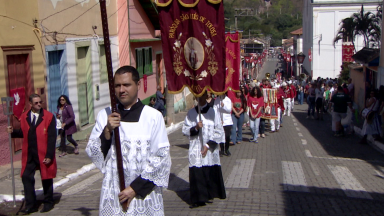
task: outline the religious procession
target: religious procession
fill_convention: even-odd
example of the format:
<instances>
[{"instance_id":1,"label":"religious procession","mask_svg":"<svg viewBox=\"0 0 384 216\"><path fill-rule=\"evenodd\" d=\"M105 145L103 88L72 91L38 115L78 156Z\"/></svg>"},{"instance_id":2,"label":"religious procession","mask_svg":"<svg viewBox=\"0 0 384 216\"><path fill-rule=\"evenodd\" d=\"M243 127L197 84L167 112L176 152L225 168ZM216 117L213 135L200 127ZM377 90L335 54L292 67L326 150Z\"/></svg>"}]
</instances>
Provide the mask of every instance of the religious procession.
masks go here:
<instances>
[{"instance_id":1,"label":"religious procession","mask_svg":"<svg viewBox=\"0 0 384 216\"><path fill-rule=\"evenodd\" d=\"M10 29L0 53L0 63L5 67L4 85L0 89L2 103L0 121L0 215L99 215L103 216L124 215L158 216L165 215L372 215L382 215L384 169L381 148L383 150L384 86L377 90L374 80L379 76L357 62L344 68L355 68L357 72L347 78L340 75L325 77L312 71L314 53L309 49L308 58L298 50L304 28L293 31L297 24L283 31L293 36L278 43L270 34L257 32L257 37L251 37L252 30L248 29L248 36L239 28L237 19L241 17L243 29L247 18L265 20L279 16L285 1L276 1L281 8L272 7L272 1L261 1L257 9L236 8L230 13L222 0L126 0L22 0L23 4L0 2L0 26ZM294 10L279 19L299 23L299 15L293 15ZM358 82L363 71L366 82L364 88ZM226 16L235 16L235 28L228 24L233 22ZM307 71L302 65L307 63L311 68ZM19 30L24 24L29 30Z\"/></svg>"}]
</instances>

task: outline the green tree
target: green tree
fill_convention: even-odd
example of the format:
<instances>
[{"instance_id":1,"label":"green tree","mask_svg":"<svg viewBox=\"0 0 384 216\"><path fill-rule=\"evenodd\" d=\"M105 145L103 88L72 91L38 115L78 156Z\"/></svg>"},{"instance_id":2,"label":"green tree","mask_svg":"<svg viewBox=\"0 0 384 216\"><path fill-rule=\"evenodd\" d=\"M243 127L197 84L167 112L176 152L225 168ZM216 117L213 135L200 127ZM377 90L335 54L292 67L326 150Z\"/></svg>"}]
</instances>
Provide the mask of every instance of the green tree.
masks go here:
<instances>
[{"instance_id":1,"label":"green tree","mask_svg":"<svg viewBox=\"0 0 384 216\"><path fill-rule=\"evenodd\" d=\"M354 40L356 36L355 27L355 23L353 18L351 17L350 17L343 19L340 23L341 25L339 29L333 42L334 46L340 40L347 41L351 41L354 47L355 47L354 42Z\"/></svg>"},{"instance_id":2,"label":"green tree","mask_svg":"<svg viewBox=\"0 0 384 216\"><path fill-rule=\"evenodd\" d=\"M347 83L348 79L350 78L349 73L349 68L348 66L353 63L348 62L344 62L341 67L341 70L339 75L339 79L341 82L339 83Z\"/></svg>"}]
</instances>

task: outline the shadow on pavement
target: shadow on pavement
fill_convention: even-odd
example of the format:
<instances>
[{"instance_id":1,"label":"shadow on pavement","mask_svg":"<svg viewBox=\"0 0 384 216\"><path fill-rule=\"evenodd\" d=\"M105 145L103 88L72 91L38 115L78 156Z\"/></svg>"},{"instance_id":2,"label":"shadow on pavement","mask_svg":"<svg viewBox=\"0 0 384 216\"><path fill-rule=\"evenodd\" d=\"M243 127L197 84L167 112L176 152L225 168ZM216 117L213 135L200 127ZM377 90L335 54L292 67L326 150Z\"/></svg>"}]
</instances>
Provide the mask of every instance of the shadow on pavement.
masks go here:
<instances>
[{"instance_id":1,"label":"shadow on pavement","mask_svg":"<svg viewBox=\"0 0 384 216\"><path fill-rule=\"evenodd\" d=\"M307 107L307 104L294 106L298 108L296 108L293 113L296 118L309 132L311 136L317 140L322 147L330 156L348 158L354 158L364 160L374 165L384 165L384 161L381 153L375 150L368 145L362 145L358 144L360 137L355 134L347 135L343 137L334 137L332 130L332 119L331 115L327 114L324 115L324 121L311 119L306 118L307 114L305 109L303 109Z\"/></svg>"},{"instance_id":2,"label":"shadow on pavement","mask_svg":"<svg viewBox=\"0 0 384 216\"><path fill-rule=\"evenodd\" d=\"M363 191L357 191L336 189L315 187L307 187L292 185L282 184L282 188L289 188L289 190L282 191L283 195L285 207L284 211L286 216L303 215L325 215L329 216L352 215L384 215L384 207L383 209L384 202L379 200L384 200L384 194L378 193L374 193ZM307 190L309 192L304 192L303 190Z\"/></svg>"},{"instance_id":3,"label":"shadow on pavement","mask_svg":"<svg viewBox=\"0 0 384 216\"><path fill-rule=\"evenodd\" d=\"M189 149L189 144L176 144L172 146L176 146L184 149Z\"/></svg>"},{"instance_id":4,"label":"shadow on pavement","mask_svg":"<svg viewBox=\"0 0 384 216\"><path fill-rule=\"evenodd\" d=\"M81 208L74 209L72 210L78 211L82 214L80 215L89 216L91 215L91 211L97 210L96 209L90 208L81 207Z\"/></svg>"},{"instance_id":5,"label":"shadow on pavement","mask_svg":"<svg viewBox=\"0 0 384 216\"><path fill-rule=\"evenodd\" d=\"M189 182L187 182L184 180L178 177L173 173L170 174L168 190L174 191L178 196L182 200L187 204L189 205L190 203L190 197L189 186Z\"/></svg>"},{"instance_id":6,"label":"shadow on pavement","mask_svg":"<svg viewBox=\"0 0 384 216\"><path fill-rule=\"evenodd\" d=\"M0 216L4 216L15 215L20 211L23 209L24 202L22 201L16 201L15 204L16 205L14 208L13 201L8 201L0 203Z\"/></svg>"}]
</instances>

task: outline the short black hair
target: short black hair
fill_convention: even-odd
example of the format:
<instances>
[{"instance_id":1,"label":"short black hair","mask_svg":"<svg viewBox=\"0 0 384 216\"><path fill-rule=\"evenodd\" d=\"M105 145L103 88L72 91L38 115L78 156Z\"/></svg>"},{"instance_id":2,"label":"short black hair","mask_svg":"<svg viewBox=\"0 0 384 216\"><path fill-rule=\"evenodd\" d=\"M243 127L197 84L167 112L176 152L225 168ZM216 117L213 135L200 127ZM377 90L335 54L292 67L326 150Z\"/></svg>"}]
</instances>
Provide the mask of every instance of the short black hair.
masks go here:
<instances>
[{"instance_id":1,"label":"short black hair","mask_svg":"<svg viewBox=\"0 0 384 216\"><path fill-rule=\"evenodd\" d=\"M117 74L121 75L126 73L130 73L132 74L132 78L133 80L136 84L138 83L140 79L139 72L132 66L131 66L125 65L127 66L123 66L118 69L115 73L114 80L116 75Z\"/></svg>"},{"instance_id":2,"label":"short black hair","mask_svg":"<svg viewBox=\"0 0 384 216\"><path fill-rule=\"evenodd\" d=\"M31 102L32 104L33 98L38 98L36 97L40 98L42 97L38 94L33 93L33 95L32 93L29 97L29 102Z\"/></svg>"}]
</instances>

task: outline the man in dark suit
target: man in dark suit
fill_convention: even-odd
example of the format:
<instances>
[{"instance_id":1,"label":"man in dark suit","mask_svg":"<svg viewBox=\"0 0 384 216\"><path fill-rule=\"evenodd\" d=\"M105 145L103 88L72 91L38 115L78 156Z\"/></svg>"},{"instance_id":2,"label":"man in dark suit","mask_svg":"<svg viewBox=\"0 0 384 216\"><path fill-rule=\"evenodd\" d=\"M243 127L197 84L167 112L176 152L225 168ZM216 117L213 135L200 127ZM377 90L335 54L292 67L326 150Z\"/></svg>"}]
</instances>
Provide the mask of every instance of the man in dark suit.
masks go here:
<instances>
[{"instance_id":1,"label":"man in dark suit","mask_svg":"<svg viewBox=\"0 0 384 216\"><path fill-rule=\"evenodd\" d=\"M31 94L29 98L31 109L23 113L20 118L21 129L14 129L10 125L6 130L15 138L23 138L22 153L22 163L21 176L24 187L25 199L25 209L20 212L28 214L38 211L36 204L35 183L34 175L38 168L40 171L44 193L44 206L41 212L48 212L54 207L53 196L53 180L56 176L57 169L55 157L56 133L56 120L53 114L41 108L42 102L41 97L36 94Z\"/></svg>"}]
</instances>

